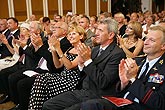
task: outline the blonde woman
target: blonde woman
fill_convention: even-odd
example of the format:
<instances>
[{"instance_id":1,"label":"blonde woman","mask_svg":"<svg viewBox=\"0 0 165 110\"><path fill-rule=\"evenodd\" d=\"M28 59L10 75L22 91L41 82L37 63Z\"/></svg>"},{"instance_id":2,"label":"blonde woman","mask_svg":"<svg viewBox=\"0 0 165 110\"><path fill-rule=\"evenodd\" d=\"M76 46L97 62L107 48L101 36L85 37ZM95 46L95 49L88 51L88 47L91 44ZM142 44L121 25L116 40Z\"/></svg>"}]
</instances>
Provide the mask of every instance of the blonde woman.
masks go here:
<instances>
[{"instance_id":1,"label":"blonde woman","mask_svg":"<svg viewBox=\"0 0 165 110\"><path fill-rule=\"evenodd\" d=\"M79 81L80 77L79 71L77 67L78 65L78 60L79 58L77 50L78 46L78 44L82 43L84 41L85 33L84 29L82 27L78 26L72 26L69 28L69 32L67 38L69 40L73 47L69 49L66 53L63 53L60 47L60 42L53 36L50 37L48 43L49 41L49 47L51 50L55 67L58 68L64 67L63 71L61 73L57 73L49 74L51 73L42 74L36 77L32 90L30 100L29 109L41 110L42 108L43 103L47 100L57 95L70 90L74 90Z\"/></svg>"},{"instance_id":2,"label":"blonde woman","mask_svg":"<svg viewBox=\"0 0 165 110\"><path fill-rule=\"evenodd\" d=\"M125 35L123 36L127 36L123 38L120 36L118 36L118 42L120 46L126 54L127 57L132 58L133 58L139 55L140 53L141 55L142 50L144 43L143 45L143 40L141 39L142 37L142 27L140 23L136 21L131 21L127 26L125 31Z\"/></svg>"}]
</instances>

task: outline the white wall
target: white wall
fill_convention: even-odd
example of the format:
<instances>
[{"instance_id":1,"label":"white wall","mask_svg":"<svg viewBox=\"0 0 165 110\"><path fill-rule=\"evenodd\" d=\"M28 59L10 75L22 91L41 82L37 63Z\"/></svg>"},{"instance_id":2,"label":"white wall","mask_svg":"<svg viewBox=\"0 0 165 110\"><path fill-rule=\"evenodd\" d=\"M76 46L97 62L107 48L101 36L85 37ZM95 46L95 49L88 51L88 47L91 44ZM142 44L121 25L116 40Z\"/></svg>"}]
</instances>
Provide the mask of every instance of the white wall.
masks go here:
<instances>
[{"instance_id":1,"label":"white wall","mask_svg":"<svg viewBox=\"0 0 165 110\"><path fill-rule=\"evenodd\" d=\"M146 10L152 11L152 0L141 0L142 4L142 10L143 12L148 11Z\"/></svg>"}]
</instances>

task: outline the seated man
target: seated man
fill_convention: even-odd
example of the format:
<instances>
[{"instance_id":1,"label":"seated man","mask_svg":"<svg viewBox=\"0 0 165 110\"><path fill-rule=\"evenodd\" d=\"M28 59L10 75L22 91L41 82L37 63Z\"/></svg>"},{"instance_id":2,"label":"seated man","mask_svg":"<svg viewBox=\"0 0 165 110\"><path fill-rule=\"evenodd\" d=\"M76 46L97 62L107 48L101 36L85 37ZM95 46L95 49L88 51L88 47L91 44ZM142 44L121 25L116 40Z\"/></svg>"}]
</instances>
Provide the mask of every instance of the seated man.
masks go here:
<instances>
[{"instance_id":1,"label":"seated man","mask_svg":"<svg viewBox=\"0 0 165 110\"><path fill-rule=\"evenodd\" d=\"M152 27L147 35L146 40L144 41L144 45L143 52L147 54L146 58L145 56L141 62L141 63L140 67L138 67L134 60L131 59L121 60L119 67L119 74L121 82L120 83L117 87L119 89L117 89L121 94L120 98L121 97L123 97L123 99L127 99L133 102L132 104L127 104L126 106L118 107L116 105L105 99L100 99L100 100L96 102L96 101L85 102L83 105L82 110L134 110L164 110L165 108L165 78L164 80L165 72L165 61L164 63L165 57L165 29L159 26L154 26L156 27ZM96 109L91 109L91 108L95 108Z\"/></svg>"},{"instance_id":2,"label":"seated man","mask_svg":"<svg viewBox=\"0 0 165 110\"><path fill-rule=\"evenodd\" d=\"M106 19L102 21L101 21L96 31L96 42L101 45L93 48L92 52L90 51L90 47L85 46L85 44L79 44L79 48L77 48L79 56L80 56L79 63L79 69L82 69L82 72L85 72L86 76L84 80L83 81L82 89L80 90L69 91L62 94L58 95L51 99L45 102L43 106L43 110L60 110L65 109L76 110L80 110L81 103L91 99L95 99L99 98L103 95L114 95L116 94L115 90L115 86L118 81L119 81L118 72L118 66L122 58L125 58L125 55L121 48L118 47L115 41L116 37L115 37L118 31L118 26L116 21L112 19ZM99 51L102 50L101 52Z\"/></svg>"}]
</instances>

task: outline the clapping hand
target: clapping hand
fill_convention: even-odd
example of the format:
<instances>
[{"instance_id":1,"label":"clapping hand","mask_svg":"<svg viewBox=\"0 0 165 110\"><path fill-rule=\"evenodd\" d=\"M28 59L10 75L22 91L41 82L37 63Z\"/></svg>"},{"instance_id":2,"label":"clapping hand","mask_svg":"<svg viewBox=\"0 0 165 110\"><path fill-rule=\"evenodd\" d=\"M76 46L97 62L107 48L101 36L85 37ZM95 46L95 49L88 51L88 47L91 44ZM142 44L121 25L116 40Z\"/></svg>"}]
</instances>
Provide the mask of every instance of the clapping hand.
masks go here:
<instances>
[{"instance_id":1,"label":"clapping hand","mask_svg":"<svg viewBox=\"0 0 165 110\"><path fill-rule=\"evenodd\" d=\"M121 82L122 89L123 88L127 85L130 80L131 79L136 77L138 70L139 67L137 65L135 61L136 60L131 59L133 58L128 58L124 60L124 59L121 60L119 66L119 75Z\"/></svg>"},{"instance_id":2,"label":"clapping hand","mask_svg":"<svg viewBox=\"0 0 165 110\"><path fill-rule=\"evenodd\" d=\"M36 51L43 45L43 42L41 36L38 34L37 36L35 33L31 33L30 40L31 38L31 42L34 47Z\"/></svg>"},{"instance_id":3,"label":"clapping hand","mask_svg":"<svg viewBox=\"0 0 165 110\"><path fill-rule=\"evenodd\" d=\"M90 59L91 59L91 50L89 46L87 46L83 43L79 43L79 45L77 49L78 53L78 54L81 58L81 62L84 62Z\"/></svg>"},{"instance_id":4,"label":"clapping hand","mask_svg":"<svg viewBox=\"0 0 165 110\"><path fill-rule=\"evenodd\" d=\"M49 47L51 50L52 51L58 51L59 48L60 50L60 42L54 34L51 36L50 36L48 41Z\"/></svg>"},{"instance_id":5,"label":"clapping hand","mask_svg":"<svg viewBox=\"0 0 165 110\"><path fill-rule=\"evenodd\" d=\"M4 34L0 34L0 40L1 40L3 44L7 45L8 44L8 40L7 40L5 35Z\"/></svg>"}]
</instances>

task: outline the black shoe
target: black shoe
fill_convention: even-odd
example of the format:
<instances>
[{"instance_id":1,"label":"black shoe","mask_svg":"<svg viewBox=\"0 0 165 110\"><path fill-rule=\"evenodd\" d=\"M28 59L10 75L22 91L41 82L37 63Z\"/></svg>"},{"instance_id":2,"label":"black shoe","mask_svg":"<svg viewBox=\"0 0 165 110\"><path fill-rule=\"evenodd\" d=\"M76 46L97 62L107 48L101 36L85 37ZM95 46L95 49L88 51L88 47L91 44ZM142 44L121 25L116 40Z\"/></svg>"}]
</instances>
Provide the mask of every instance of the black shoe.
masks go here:
<instances>
[{"instance_id":1,"label":"black shoe","mask_svg":"<svg viewBox=\"0 0 165 110\"><path fill-rule=\"evenodd\" d=\"M0 104L7 102L9 98L9 96L5 94L3 94L2 96L1 94L0 100Z\"/></svg>"},{"instance_id":2,"label":"black shoe","mask_svg":"<svg viewBox=\"0 0 165 110\"><path fill-rule=\"evenodd\" d=\"M11 110L21 110L19 108L19 104L16 105L16 106L10 109Z\"/></svg>"}]
</instances>

